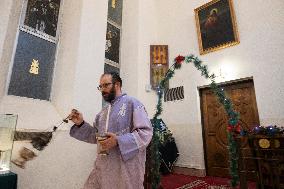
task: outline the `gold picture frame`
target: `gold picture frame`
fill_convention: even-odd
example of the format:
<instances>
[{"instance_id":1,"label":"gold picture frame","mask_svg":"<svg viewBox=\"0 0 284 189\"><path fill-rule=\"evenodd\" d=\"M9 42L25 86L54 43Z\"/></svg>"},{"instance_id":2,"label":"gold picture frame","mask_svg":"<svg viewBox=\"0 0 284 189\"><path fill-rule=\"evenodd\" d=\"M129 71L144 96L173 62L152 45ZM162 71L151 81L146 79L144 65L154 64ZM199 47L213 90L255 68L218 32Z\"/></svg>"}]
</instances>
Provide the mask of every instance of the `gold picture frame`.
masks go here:
<instances>
[{"instance_id":1,"label":"gold picture frame","mask_svg":"<svg viewBox=\"0 0 284 189\"><path fill-rule=\"evenodd\" d=\"M204 54L222 49L228 47L239 44L240 43L237 28L234 10L233 7L232 0L213 0L195 9L195 16L197 31L198 39L200 54Z\"/></svg>"}]
</instances>

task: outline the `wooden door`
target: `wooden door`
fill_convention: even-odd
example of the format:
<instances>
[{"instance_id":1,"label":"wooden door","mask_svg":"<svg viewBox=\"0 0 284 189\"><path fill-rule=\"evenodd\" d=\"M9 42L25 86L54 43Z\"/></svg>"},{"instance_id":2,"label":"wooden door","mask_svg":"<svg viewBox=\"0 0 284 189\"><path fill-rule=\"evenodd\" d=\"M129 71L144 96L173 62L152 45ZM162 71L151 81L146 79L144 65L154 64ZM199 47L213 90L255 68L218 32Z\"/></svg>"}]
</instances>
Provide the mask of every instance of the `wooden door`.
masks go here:
<instances>
[{"instance_id":1,"label":"wooden door","mask_svg":"<svg viewBox=\"0 0 284 189\"><path fill-rule=\"evenodd\" d=\"M229 163L228 144L227 133L228 119L223 106L218 101L218 100L210 88L200 89L201 104L202 118L203 132L203 136L205 153L205 159L207 175L214 176L225 177L229 176ZM226 94L231 100L234 105L234 109L240 114L240 122L243 128L248 129L260 124L259 123L259 118L258 114L253 82L252 78L248 80L233 82L226 84L220 86L224 89ZM245 142L243 145L247 145Z\"/></svg>"}]
</instances>

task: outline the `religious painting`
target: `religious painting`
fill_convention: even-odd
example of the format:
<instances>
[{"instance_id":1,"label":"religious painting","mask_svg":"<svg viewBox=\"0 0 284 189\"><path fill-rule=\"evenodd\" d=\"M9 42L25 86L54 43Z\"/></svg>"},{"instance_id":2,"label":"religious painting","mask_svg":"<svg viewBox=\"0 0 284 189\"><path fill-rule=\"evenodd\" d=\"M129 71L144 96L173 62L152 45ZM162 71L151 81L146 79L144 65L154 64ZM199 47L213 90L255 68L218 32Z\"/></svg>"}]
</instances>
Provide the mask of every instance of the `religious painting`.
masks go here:
<instances>
[{"instance_id":1,"label":"religious painting","mask_svg":"<svg viewBox=\"0 0 284 189\"><path fill-rule=\"evenodd\" d=\"M150 45L150 78L152 89L155 90L158 86L160 82L164 77L168 69L168 46L166 45Z\"/></svg>"},{"instance_id":2,"label":"religious painting","mask_svg":"<svg viewBox=\"0 0 284 189\"><path fill-rule=\"evenodd\" d=\"M37 33L39 32L42 33L49 35L53 37L56 37L57 26L58 22L60 4L60 0L28 0L26 12L24 19L24 25L29 27L33 29L31 30Z\"/></svg>"},{"instance_id":3,"label":"religious painting","mask_svg":"<svg viewBox=\"0 0 284 189\"><path fill-rule=\"evenodd\" d=\"M197 30L200 54L204 54L221 49L238 44L239 40L238 36L237 29L233 7L232 0L214 0L199 7L195 9L195 15Z\"/></svg>"},{"instance_id":4,"label":"religious painting","mask_svg":"<svg viewBox=\"0 0 284 189\"><path fill-rule=\"evenodd\" d=\"M119 26L121 26L122 22L122 14L123 0L108 0L108 20L112 21L113 22Z\"/></svg>"},{"instance_id":5,"label":"religious painting","mask_svg":"<svg viewBox=\"0 0 284 189\"><path fill-rule=\"evenodd\" d=\"M153 65L159 65L157 64L166 65L168 64L168 46L166 45L151 45L150 48L150 54L151 52L150 57L151 59L150 60Z\"/></svg>"},{"instance_id":6,"label":"religious painting","mask_svg":"<svg viewBox=\"0 0 284 189\"><path fill-rule=\"evenodd\" d=\"M50 100L50 95L51 91L52 81L54 66L54 62L56 50L56 44L27 33L22 31L20 31L12 70L8 91L8 95L12 95L31 98L35 99L46 100Z\"/></svg>"},{"instance_id":7,"label":"religious painting","mask_svg":"<svg viewBox=\"0 0 284 189\"><path fill-rule=\"evenodd\" d=\"M106 60L111 62L112 63L119 64L120 48L120 29L108 22L107 25L106 41L105 50L105 56Z\"/></svg>"},{"instance_id":8,"label":"religious painting","mask_svg":"<svg viewBox=\"0 0 284 189\"><path fill-rule=\"evenodd\" d=\"M152 89L156 89L158 86L160 82L164 77L168 69L167 67L163 66L154 66L156 67L152 67L151 72L151 83Z\"/></svg>"}]
</instances>

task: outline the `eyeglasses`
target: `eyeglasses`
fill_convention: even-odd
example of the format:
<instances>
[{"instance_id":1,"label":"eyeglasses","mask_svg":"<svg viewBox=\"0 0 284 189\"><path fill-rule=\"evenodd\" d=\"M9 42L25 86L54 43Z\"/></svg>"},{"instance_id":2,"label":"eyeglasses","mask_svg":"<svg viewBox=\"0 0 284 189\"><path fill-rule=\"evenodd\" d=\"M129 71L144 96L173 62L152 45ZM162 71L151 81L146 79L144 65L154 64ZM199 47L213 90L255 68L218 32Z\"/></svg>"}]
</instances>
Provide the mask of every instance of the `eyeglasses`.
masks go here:
<instances>
[{"instance_id":1,"label":"eyeglasses","mask_svg":"<svg viewBox=\"0 0 284 189\"><path fill-rule=\"evenodd\" d=\"M105 83L103 84L98 86L97 89L100 91L105 88L107 88L112 84L114 83Z\"/></svg>"}]
</instances>

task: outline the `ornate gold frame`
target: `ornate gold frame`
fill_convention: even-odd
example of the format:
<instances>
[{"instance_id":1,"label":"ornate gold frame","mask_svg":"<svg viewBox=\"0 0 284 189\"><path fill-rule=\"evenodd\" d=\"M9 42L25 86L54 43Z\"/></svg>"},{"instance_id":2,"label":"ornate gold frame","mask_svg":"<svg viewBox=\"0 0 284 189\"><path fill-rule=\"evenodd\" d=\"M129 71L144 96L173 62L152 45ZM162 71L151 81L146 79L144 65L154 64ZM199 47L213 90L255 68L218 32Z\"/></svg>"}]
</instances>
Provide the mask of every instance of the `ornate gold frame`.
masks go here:
<instances>
[{"instance_id":1,"label":"ornate gold frame","mask_svg":"<svg viewBox=\"0 0 284 189\"><path fill-rule=\"evenodd\" d=\"M195 14L196 25L197 31L198 39L200 54L202 55L211 52L226 48L231 46L236 45L240 43L238 34L234 10L233 7L232 0L213 0L209 2L195 9L194 8ZM223 43L205 48L204 47L203 43L205 39L202 39L201 29L202 29L200 25L200 18L199 14L201 11L205 11L208 12L210 6L211 8L210 15L211 13L211 11L216 8L211 7L221 1L227 1L229 6L229 10L231 21L232 28L228 28L233 30L233 34L231 37L235 38L231 41L227 41Z\"/></svg>"}]
</instances>

